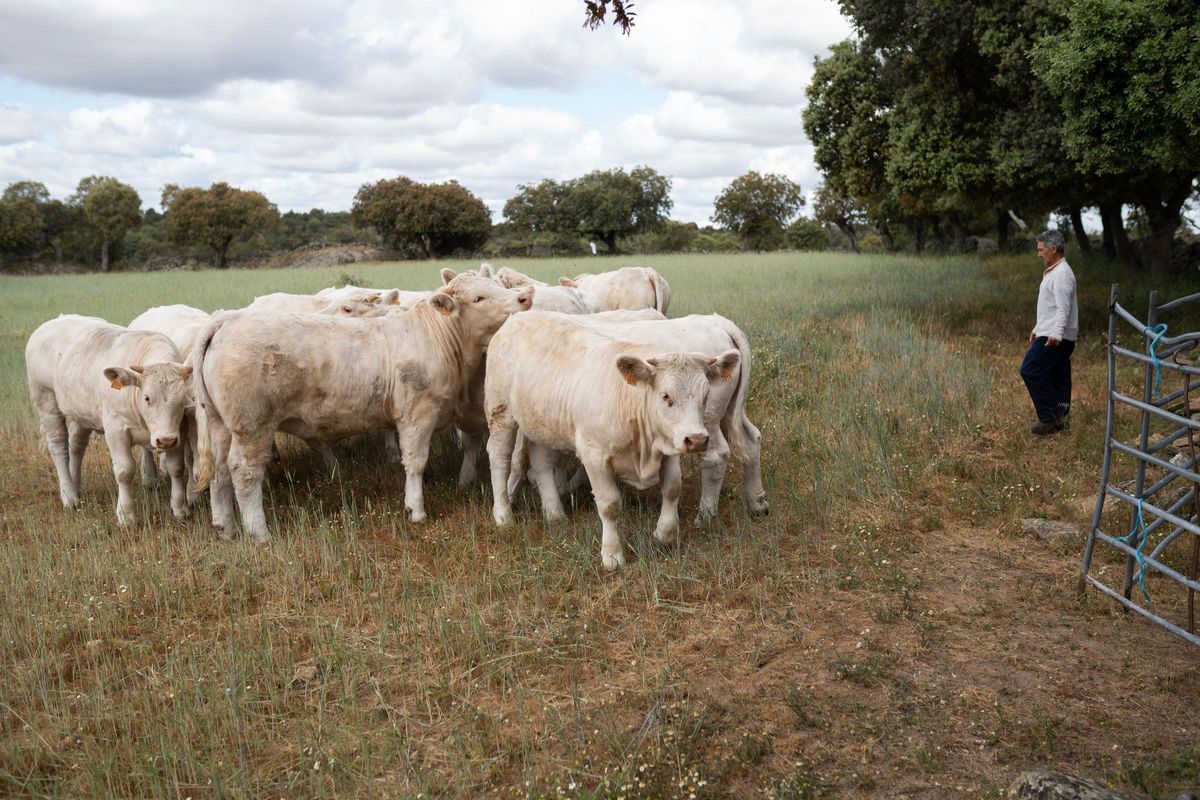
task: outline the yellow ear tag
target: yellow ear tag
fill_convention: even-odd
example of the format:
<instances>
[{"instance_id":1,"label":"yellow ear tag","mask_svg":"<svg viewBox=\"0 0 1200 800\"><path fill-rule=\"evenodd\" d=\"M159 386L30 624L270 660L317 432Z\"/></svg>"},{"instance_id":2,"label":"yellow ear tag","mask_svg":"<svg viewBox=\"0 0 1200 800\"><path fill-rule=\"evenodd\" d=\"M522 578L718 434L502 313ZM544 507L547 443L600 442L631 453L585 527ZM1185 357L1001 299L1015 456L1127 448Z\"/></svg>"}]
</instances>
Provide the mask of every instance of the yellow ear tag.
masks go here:
<instances>
[{"instance_id":1,"label":"yellow ear tag","mask_svg":"<svg viewBox=\"0 0 1200 800\"><path fill-rule=\"evenodd\" d=\"M444 315L449 316L452 312L452 308L447 308L442 306L438 306L439 311Z\"/></svg>"},{"instance_id":2,"label":"yellow ear tag","mask_svg":"<svg viewBox=\"0 0 1200 800\"><path fill-rule=\"evenodd\" d=\"M729 381L732 377L732 372L728 369L723 369L722 376L724 381Z\"/></svg>"},{"instance_id":3,"label":"yellow ear tag","mask_svg":"<svg viewBox=\"0 0 1200 800\"><path fill-rule=\"evenodd\" d=\"M111 388L117 390L123 389L124 385L120 378L116 378L111 381Z\"/></svg>"},{"instance_id":4,"label":"yellow ear tag","mask_svg":"<svg viewBox=\"0 0 1200 800\"><path fill-rule=\"evenodd\" d=\"M623 377L626 383L632 386L637 386L637 381L632 372L626 372L628 373L623 373Z\"/></svg>"}]
</instances>

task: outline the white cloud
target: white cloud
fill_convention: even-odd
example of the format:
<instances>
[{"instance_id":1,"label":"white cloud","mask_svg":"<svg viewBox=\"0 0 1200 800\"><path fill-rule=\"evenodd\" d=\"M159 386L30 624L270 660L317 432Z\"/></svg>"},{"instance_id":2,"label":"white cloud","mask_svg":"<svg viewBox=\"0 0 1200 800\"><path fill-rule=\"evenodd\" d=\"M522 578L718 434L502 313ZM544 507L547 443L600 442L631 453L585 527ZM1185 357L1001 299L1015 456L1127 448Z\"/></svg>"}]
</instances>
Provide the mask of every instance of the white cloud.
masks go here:
<instances>
[{"instance_id":1,"label":"white cloud","mask_svg":"<svg viewBox=\"0 0 1200 800\"><path fill-rule=\"evenodd\" d=\"M612 28L586 31L581 0L525 0L518 5L479 0L341 0L268 0L260 3L220 0L199 4L155 3L144 0L58 0L42 3L0 0L0 79L19 90L19 101L0 105L0 183L38 179L62 197L85 175L110 174L135 186L148 204L156 205L163 184L204 185L220 180L264 192L283 209L347 209L360 184L401 173L422 181L458 180L482 197L497 215L518 184L575 177L594 169L647 164L674 178L675 217L706 223L714 196L735 177L751 169L784 173L811 189L817 179L799 117L814 56L850 33L833 0L660 0L638 7L637 25L627 38Z\"/></svg>"},{"instance_id":2,"label":"white cloud","mask_svg":"<svg viewBox=\"0 0 1200 800\"><path fill-rule=\"evenodd\" d=\"M40 138L43 128L43 122L37 112L28 106L11 104L2 104L0 108L0 145L11 144L32 140Z\"/></svg>"}]
</instances>

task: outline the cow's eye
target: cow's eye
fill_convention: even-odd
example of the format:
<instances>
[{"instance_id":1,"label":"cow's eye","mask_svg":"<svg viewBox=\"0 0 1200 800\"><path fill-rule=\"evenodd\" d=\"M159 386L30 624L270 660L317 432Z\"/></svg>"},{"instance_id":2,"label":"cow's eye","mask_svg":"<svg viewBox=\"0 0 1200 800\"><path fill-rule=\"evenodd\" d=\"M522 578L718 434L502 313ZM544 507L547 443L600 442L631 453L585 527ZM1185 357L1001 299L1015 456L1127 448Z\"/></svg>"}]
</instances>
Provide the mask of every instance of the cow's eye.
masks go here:
<instances>
[{"instance_id":1,"label":"cow's eye","mask_svg":"<svg viewBox=\"0 0 1200 800\"><path fill-rule=\"evenodd\" d=\"M484 296L479 296L475 298L473 302L476 303L482 302L485 298Z\"/></svg>"},{"instance_id":2,"label":"cow's eye","mask_svg":"<svg viewBox=\"0 0 1200 800\"><path fill-rule=\"evenodd\" d=\"M673 401L669 394L663 393L661 396L661 398L668 407L673 407Z\"/></svg>"},{"instance_id":3,"label":"cow's eye","mask_svg":"<svg viewBox=\"0 0 1200 800\"><path fill-rule=\"evenodd\" d=\"M147 394L143 397L145 403L148 404L150 403L150 399Z\"/></svg>"}]
</instances>

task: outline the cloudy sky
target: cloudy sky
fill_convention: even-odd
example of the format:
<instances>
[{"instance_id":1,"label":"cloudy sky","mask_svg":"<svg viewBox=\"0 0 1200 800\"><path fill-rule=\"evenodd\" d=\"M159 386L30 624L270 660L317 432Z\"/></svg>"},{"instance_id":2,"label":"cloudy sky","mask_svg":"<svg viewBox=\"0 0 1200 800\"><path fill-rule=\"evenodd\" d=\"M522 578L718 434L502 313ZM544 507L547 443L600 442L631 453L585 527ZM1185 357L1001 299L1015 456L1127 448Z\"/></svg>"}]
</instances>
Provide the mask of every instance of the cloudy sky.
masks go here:
<instances>
[{"instance_id":1,"label":"cloudy sky","mask_svg":"<svg viewBox=\"0 0 1200 800\"><path fill-rule=\"evenodd\" d=\"M0 187L16 180L39 180L61 199L86 175L111 175L137 188L146 206L158 206L162 185L207 186L217 180L260 191L284 210L348 210L360 184L402 174L427 183L455 179L484 199L496 217L518 184L575 177L591 170L647 164L673 179L674 218L706 224L718 191L748 169L786 174L811 192L818 178L799 117L815 57L851 32L832 0L638 0L633 34L583 28L582 0L349 0L208 0L188 3L156 0L0 0Z\"/></svg>"}]
</instances>

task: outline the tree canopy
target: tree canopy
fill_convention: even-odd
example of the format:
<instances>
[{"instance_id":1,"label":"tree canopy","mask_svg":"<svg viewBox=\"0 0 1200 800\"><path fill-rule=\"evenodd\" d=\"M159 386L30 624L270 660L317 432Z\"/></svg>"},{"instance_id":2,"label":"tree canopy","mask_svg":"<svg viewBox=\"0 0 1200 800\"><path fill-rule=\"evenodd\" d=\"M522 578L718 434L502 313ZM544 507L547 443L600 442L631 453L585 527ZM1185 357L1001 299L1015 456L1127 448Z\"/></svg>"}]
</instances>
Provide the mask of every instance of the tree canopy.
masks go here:
<instances>
[{"instance_id":1,"label":"tree canopy","mask_svg":"<svg viewBox=\"0 0 1200 800\"><path fill-rule=\"evenodd\" d=\"M247 240L274 227L279 221L278 208L259 192L239 189L224 182L216 182L207 189L196 187L183 188L169 183L162 191L161 202L168 239L177 244L202 246L213 250L217 268L226 268L229 247L236 240Z\"/></svg>"},{"instance_id":2,"label":"tree canopy","mask_svg":"<svg viewBox=\"0 0 1200 800\"><path fill-rule=\"evenodd\" d=\"M428 259L451 253L456 250L475 251L487 240L491 229L490 211L481 199L453 180L440 184L423 184L401 176L361 186L355 197L351 217L356 227L373 227L388 244L399 249L417 247Z\"/></svg>"},{"instance_id":3,"label":"tree canopy","mask_svg":"<svg viewBox=\"0 0 1200 800\"><path fill-rule=\"evenodd\" d=\"M138 226L142 221L140 197L134 188L111 177L103 176L88 176L80 181L71 202L82 210L83 218L100 245L100 262L102 271L110 271L110 252L114 243L120 241L128 231Z\"/></svg>"},{"instance_id":4,"label":"tree canopy","mask_svg":"<svg viewBox=\"0 0 1200 800\"><path fill-rule=\"evenodd\" d=\"M800 185L783 176L772 173L761 174L755 171L751 171L732 181L715 200L713 221L735 232L742 239L742 249L777 249L783 241L785 228L805 203Z\"/></svg>"}]
</instances>

